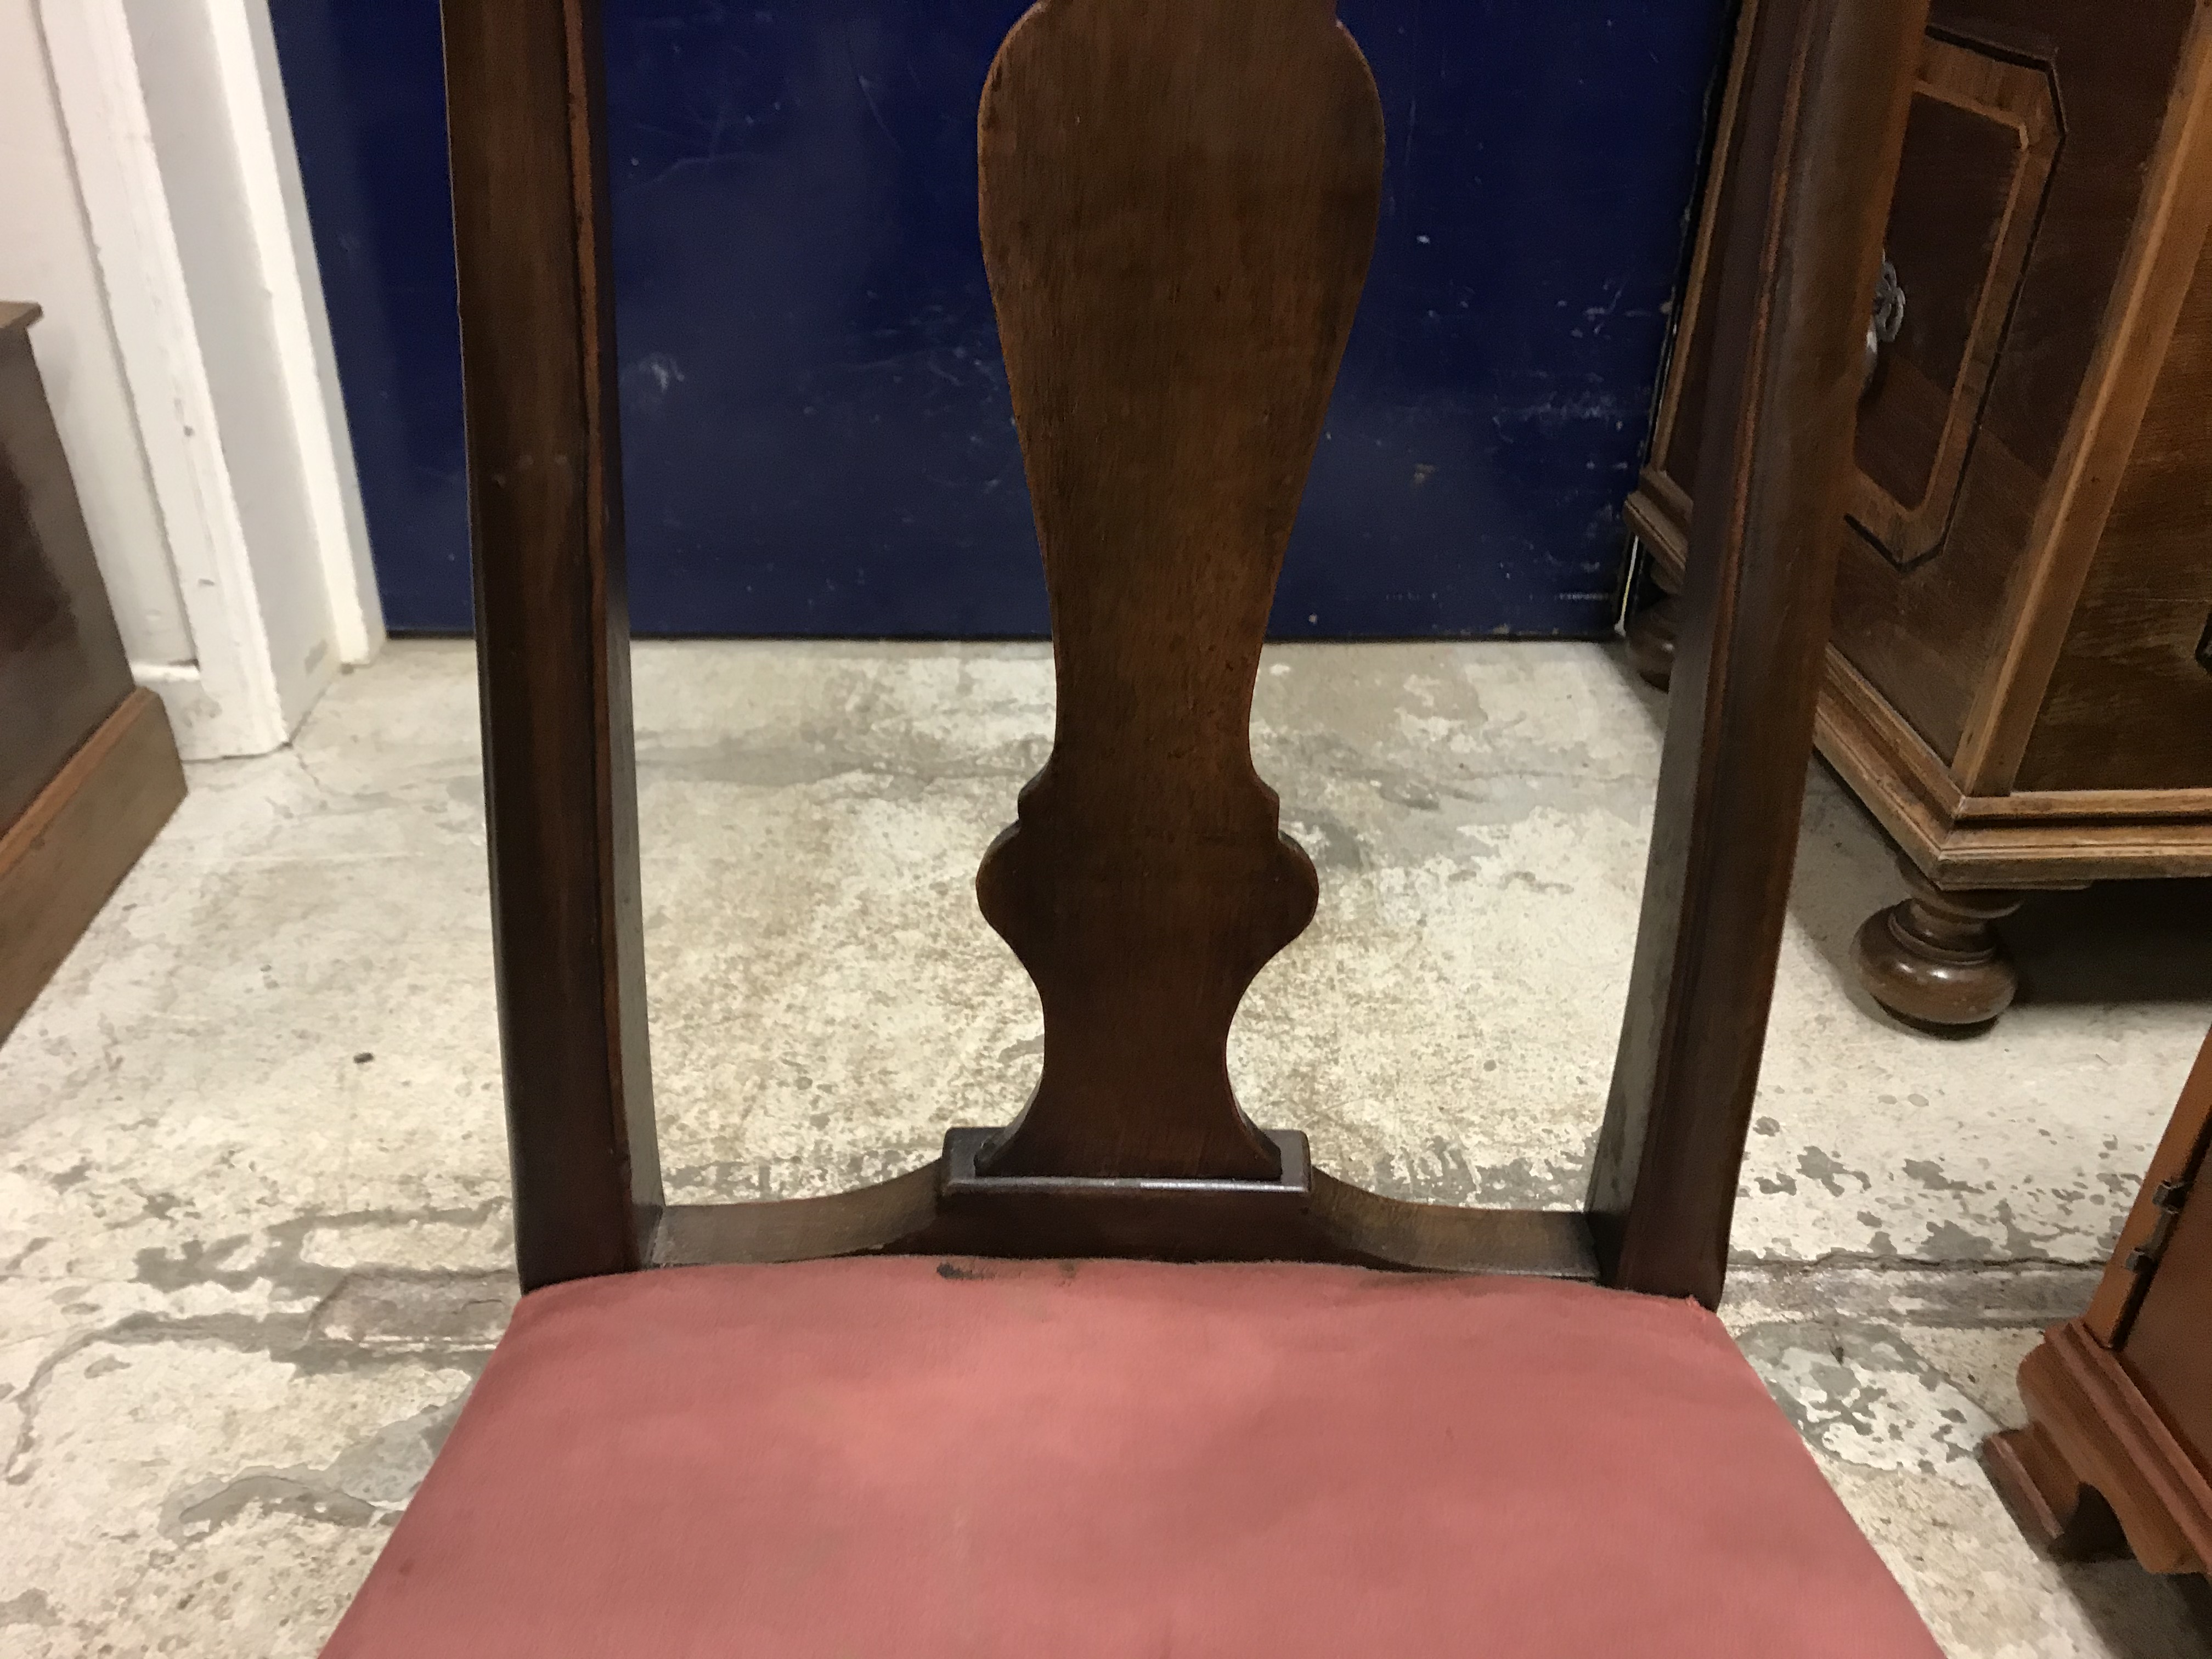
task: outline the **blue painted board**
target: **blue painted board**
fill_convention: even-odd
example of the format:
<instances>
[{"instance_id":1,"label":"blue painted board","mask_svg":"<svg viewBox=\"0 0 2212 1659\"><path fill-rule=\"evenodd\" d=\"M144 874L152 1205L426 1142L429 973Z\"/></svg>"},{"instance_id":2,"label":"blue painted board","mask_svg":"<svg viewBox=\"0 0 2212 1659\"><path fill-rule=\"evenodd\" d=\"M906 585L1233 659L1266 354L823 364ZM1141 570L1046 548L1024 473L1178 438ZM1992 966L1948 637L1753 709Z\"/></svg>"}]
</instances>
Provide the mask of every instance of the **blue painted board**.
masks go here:
<instances>
[{"instance_id":1,"label":"blue painted board","mask_svg":"<svg viewBox=\"0 0 2212 1659\"><path fill-rule=\"evenodd\" d=\"M1045 601L975 232L973 115L986 66L1023 0L820 0L759 7L702 0L605 0L633 617L645 633L988 636L1042 633ZM1341 0L1341 14L1374 64L1391 137L1382 222L1370 278L1281 584L1274 628L1289 637L1600 634L1609 627L1620 556L1620 508L1640 457L1729 7L1726 1ZM434 0L272 0L386 612L400 629L459 630L469 617L459 394Z\"/></svg>"}]
</instances>

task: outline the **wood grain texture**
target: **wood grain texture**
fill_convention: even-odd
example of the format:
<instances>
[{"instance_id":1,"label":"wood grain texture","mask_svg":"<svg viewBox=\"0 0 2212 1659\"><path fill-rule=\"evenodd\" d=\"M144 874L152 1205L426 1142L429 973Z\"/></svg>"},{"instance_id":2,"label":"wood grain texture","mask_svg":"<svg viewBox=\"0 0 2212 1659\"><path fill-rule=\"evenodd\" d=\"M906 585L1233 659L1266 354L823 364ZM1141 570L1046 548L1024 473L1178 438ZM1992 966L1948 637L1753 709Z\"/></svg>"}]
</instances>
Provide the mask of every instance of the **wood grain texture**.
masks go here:
<instances>
[{"instance_id":1,"label":"wood grain texture","mask_svg":"<svg viewBox=\"0 0 2212 1659\"><path fill-rule=\"evenodd\" d=\"M2155 177L2172 79L2199 0L2147 0L2130 9L2128 29L2112 30L2095 9L2060 0L1937 0L1934 21L1957 43L1991 60L2024 63L2051 76L2063 131L1941 550L1906 572L1862 537L1844 546L1833 632L1848 656L1976 793L1999 792L1976 759L2001 697L2037 702L2038 689L2000 690L2007 659L2024 630L2065 625L2036 597L2057 537L2095 532L2069 486L2087 412L2103 383L2113 319L2130 289L2127 253L2148 182ZM1923 273L1902 270L1909 291L1938 279L1981 288L1997 251L1978 261L1942 256Z\"/></svg>"},{"instance_id":2,"label":"wood grain texture","mask_svg":"<svg viewBox=\"0 0 2212 1659\"><path fill-rule=\"evenodd\" d=\"M2126 1552L2126 1537L2104 1496L2070 1468L2040 1425L2031 1423L2021 1428L1992 1434L1983 1442L1979 1455L1986 1473L2021 1530L2040 1552L2059 1560L2106 1559Z\"/></svg>"},{"instance_id":3,"label":"wood grain texture","mask_svg":"<svg viewBox=\"0 0 2212 1659\"><path fill-rule=\"evenodd\" d=\"M1948 534L1960 483L2033 240L2061 136L2054 78L2045 65L2017 62L1932 33L1925 41L1884 245L1899 272L1911 271L1900 337L1881 350L1878 372L1861 402L1855 447L1857 467L1849 497L1849 520L1901 569L1937 553Z\"/></svg>"},{"instance_id":4,"label":"wood grain texture","mask_svg":"<svg viewBox=\"0 0 2212 1659\"><path fill-rule=\"evenodd\" d=\"M1832 644L1827 649L1815 730L1818 748L1907 858L1939 886L1949 890L2076 888L2103 878L2212 875L2212 827L2203 793L2183 791L2049 791L1983 797L1965 795L1943 761Z\"/></svg>"},{"instance_id":5,"label":"wood grain texture","mask_svg":"<svg viewBox=\"0 0 2212 1659\"><path fill-rule=\"evenodd\" d=\"M1855 409L1862 383L1865 323L1927 7L1925 0L1762 0L1743 100L1737 189L1718 248L1717 325L1682 625L1629 1004L1593 1174L1589 1209L1610 1281L1629 1288L1717 1302L1795 854Z\"/></svg>"},{"instance_id":6,"label":"wood grain texture","mask_svg":"<svg viewBox=\"0 0 2212 1659\"><path fill-rule=\"evenodd\" d=\"M133 690L133 681L32 349L29 328L40 313L35 305L0 304L0 830L15 820Z\"/></svg>"},{"instance_id":7,"label":"wood grain texture","mask_svg":"<svg viewBox=\"0 0 2212 1659\"><path fill-rule=\"evenodd\" d=\"M2015 790L2005 795L1987 797L1960 795L1954 816L1962 823L2001 822L2027 823L2047 820L2069 820L2083 823L2203 819L2206 804L2203 792L2185 788L2147 789L2057 789L2048 791Z\"/></svg>"},{"instance_id":8,"label":"wood grain texture","mask_svg":"<svg viewBox=\"0 0 2212 1659\"><path fill-rule=\"evenodd\" d=\"M1686 568L1692 491L1696 483L1710 399L1714 337L1717 328L1718 256L1723 228L1735 219L1738 161L1747 132L1744 96L1748 87L1761 0L1741 0L1737 9L1730 63L1712 134L1710 156L1698 208L1698 229L1684 285L1680 320L1669 344L1668 366L1646 465L1626 510L1631 525L1653 545L1660 562L1678 578Z\"/></svg>"},{"instance_id":9,"label":"wood grain texture","mask_svg":"<svg viewBox=\"0 0 2212 1659\"><path fill-rule=\"evenodd\" d=\"M2212 240L2199 228L2199 252L2178 319L2157 368L2148 399L2012 784L2018 790L2191 790L2197 816L2212 816L2212 668L2203 654L2212 618ZM2197 164L2212 172L2212 145Z\"/></svg>"},{"instance_id":10,"label":"wood grain texture","mask_svg":"<svg viewBox=\"0 0 2212 1659\"><path fill-rule=\"evenodd\" d=\"M2120 1358L2097 1342L2079 1320L2054 1326L2019 1367L2020 1390L2041 1444L2014 1447L2025 1470L2039 1477L2043 1504L2063 1520L2077 1500L2075 1484L2094 1488L2114 1512L2139 1563L2153 1573L2203 1572L2212 1565L2212 1483L2140 1388Z\"/></svg>"},{"instance_id":11,"label":"wood grain texture","mask_svg":"<svg viewBox=\"0 0 2212 1659\"><path fill-rule=\"evenodd\" d=\"M886 1182L819 1197L710 1205L672 1205L663 1210L646 1264L657 1267L728 1263L769 1263L880 1253L910 1253L908 1247L929 1239L937 1212L941 1168L936 1160Z\"/></svg>"},{"instance_id":12,"label":"wood grain texture","mask_svg":"<svg viewBox=\"0 0 2212 1659\"><path fill-rule=\"evenodd\" d=\"M1655 580L1662 576L1670 592L1679 590L1687 567L1686 538L1690 514L1687 495L1654 467L1647 465L1633 494L1623 506L1626 526L1650 555Z\"/></svg>"},{"instance_id":13,"label":"wood grain texture","mask_svg":"<svg viewBox=\"0 0 2212 1659\"><path fill-rule=\"evenodd\" d=\"M1937 878L1944 886L1966 890L2000 888L2077 888L2104 880L2187 878L2212 872L2212 817L2177 822L2152 817L2139 822L2029 822L1956 825L1945 833L1936 860Z\"/></svg>"},{"instance_id":14,"label":"wood grain texture","mask_svg":"<svg viewBox=\"0 0 2212 1659\"><path fill-rule=\"evenodd\" d=\"M2124 1341L2148 1281L2128 1261L2134 1252L2149 1243L2164 1213L2154 1198L2161 1186L2172 1182L2193 1182L2203 1166L2209 1145L2212 1146L2212 1036L2208 1036L2184 1085L2172 1115L2151 1161L2083 1322L2091 1336L2106 1346L2118 1346ZM2212 1328L2212 1310L2206 1311L2205 1324Z\"/></svg>"},{"instance_id":15,"label":"wood grain texture","mask_svg":"<svg viewBox=\"0 0 2212 1659\"><path fill-rule=\"evenodd\" d=\"M496 969L515 1201L516 1247L524 1288L641 1266L661 1200L647 1051L608 228L601 125L599 12L596 0L443 0L444 25Z\"/></svg>"},{"instance_id":16,"label":"wood grain texture","mask_svg":"<svg viewBox=\"0 0 2212 1659\"><path fill-rule=\"evenodd\" d=\"M1717 1298L1800 806L1832 521L1882 200L1924 0L1765 0L1745 134L1746 189L1726 243L1702 538L1630 1014L1590 1217L1402 1203L1309 1170L1301 1138L1255 1129L1228 1088L1224 1038L1244 986L1311 915L1316 882L1250 763L1249 710L1268 601L1372 244L1382 138L1372 82L1326 0L1045 0L1016 27L994 70L979 124L983 234L1053 599L1060 697L1054 752L978 876L981 903L1037 980L1046 1012L1044 1082L1011 1133L955 1130L944 1160L870 1189L781 1204L664 1207L646 1087L595 8L586 0L445 0L501 1014L524 1284L704 1260L777 1261L872 1251L1286 1259L1593 1278L1601 1262L1626 1287Z\"/></svg>"},{"instance_id":17,"label":"wood grain texture","mask_svg":"<svg viewBox=\"0 0 2212 1659\"><path fill-rule=\"evenodd\" d=\"M1317 1170L1303 1171L1308 1192L1300 1201L1276 1202L1261 1182L1065 1182L1055 1178L987 1178L1004 1189L948 1194L945 1163L938 1162L872 1187L818 1198L712 1206L671 1206L664 1212L649 1257L653 1267L785 1261L874 1254L1030 1258L1110 1257L1191 1261L1292 1261L1431 1272L1498 1273L1593 1282L1599 1273L1588 1220L1579 1212L1484 1209L1395 1200L1366 1191Z\"/></svg>"},{"instance_id":18,"label":"wood grain texture","mask_svg":"<svg viewBox=\"0 0 2212 1659\"><path fill-rule=\"evenodd\" d=\"M2131 230L2120 244L2109 306L2089 361L2028 536L2028 563L2000 614L2003 646L1976 694L1954 760L1954 771L1972 793L2002 793L2014 783L2162 368L2212 224L2212 8L2194 6L2182 49L2163 59L2142 51L2136 68L2159 85L2173 63L2170 93L2160 100L2162 120ZM2083 13L2081 26L2094 27L2094 13Z\"/></svg>"},{"instance_id":19,"label":"wood grain texture","mask_svg":"<svg viewBox=\"0 0 2212 1659\"><path fill-rule=\"evenodd\" d=\"M1317 886L1310 860L1279 829L1278 799L1254 772L1248 738L1251 697L1272 593L1370 255L1381 186L1383 126L1371 76L1328 0L1043 0L1016 26L994 60L978 118L982 239L1049 587L1058 693L1054 750L977 878L981 908L1036 981L1045 1019L1042 1080L1020 1119L984 1163L1000 1176L1275 1177L1279 1154L1239 1109L1226 1072L1226 1035L1251 977L1311 919Z\"/></svg>"},{"instance_id":20,"label":"wood grain texture","mask_svg":"<svg viewBox=\"0 0 2212 1659\"><path fill-rule=\"evenodd\" d=\"M2122 30L2062 0L1935 0L1912 114L1925 142L1902 157L1899 198L1886 231L1909 295L1907 332L1932 318L1937 337L1921 343L1950 401L1887 408L1917 383L1894 361L1879 376L1859 431L1853 514L1873 532L1846 529L1816 740L1923 872L1944 888L2014 887L2212 872L2212 675L2199 659L2212 604L2195 531L2212 506L2212 443L2200 415L2212 330L2212 257L2204 234L2212 8L2205 0L2146 0ZM1710 336L1698 337L1717 294L1701 273L1690 293L1648 465L1627 512L1660 567L1686 569L1697 436L1709 381ZM1880 475L1904 493L1924 469L1932 491L1920 508L1868 511ZM2014 166L1996 149L1934 141L1971 116L2012 144ZM1698 259L1715 240L1726 178L1710 187ZM1933 507L1953 464L1960 467L1938 543Z\"/></svg>"},{"instance_id":21,"label":"wood grain texture","mask_svg":"<svg viewBox=\"0 0 2212 1659\"><path fill-rule=\"evenodd\" d=\"M13 823L0 832L0 1040L6 1037L185 794L185 781L165 709L154 693L134 689L66 762Z\"/></svg>"},{"instance_id":22,"label":"wood grain texture","mask_svg":"<svg viewBox=\"0 0 2212 1659\"><path fill-rule=\"evenodd\" d=\"M1992 925L2018 910L2024 896L2018 891L1939 889L1911 860L1900 855L1899 865L1909 894L1905 901L1868 919L1854 939L1853 957L1863 984L1881 1005L1894 1015L1923 1027L1948 1028L1978 1026L1993 1020L2012 1004L2018 989L2018 973Z\"/></svg>"},{"instance_id":23,"label":"wood grain texture","mask_svg":"<svg viewBox=\"0 0 2212 1659\"><path fill-rule=\"evenodd\" d=\"M1599 1260L1589 1217L1579 1212L1499 1210L1403 1200L1376 1194L1316 1170L1314 1212L1343 1260L1362 1265L1397 1267L1427 1271L1480 1272L1593 1281L1600 1277Z\"/></svg>"},{"instance_id":24,"label":"wood grain texture","mask_svg":"<svg viewBox=\"0 0 2212 1659\"><path fill-rule=\"evenodd\" d=\"M2195 1182L2202 1178L2203 1141L2200 1134L2197 1163L2183 1176L2191 1183L2174 1201L2179 1207L2154 1263L2146 1269L2147 1285L2132 1315L2122 1326L2118 1348L2128 1370L2163 1419L2206 1468L2212 1469L2212 1195L2200 1192ZM2202 1112L2202 1103L2185 1100L2185 1109Z\"/></svg>"},{"instance_id":25,"label":"wood grain texture","mask_svg":"<svg viewBox=\"0 0 2212 1659\"><path fill-rule=\"evenodd\" d=\"M2029 1537L2057 1554L2098 1553L2112 1544L2110 1513L2143 1567L2156 1572L2203 1572L2212 1567L2212 1197L2203 1191L2205 1156L2212 1137L2212 1038L2197 1059L2087 1313L2052 1328L2022 1362L2018 1374L2029 1424L1985 1443L1983 1461Z\"/></svg>"}]
</instances>

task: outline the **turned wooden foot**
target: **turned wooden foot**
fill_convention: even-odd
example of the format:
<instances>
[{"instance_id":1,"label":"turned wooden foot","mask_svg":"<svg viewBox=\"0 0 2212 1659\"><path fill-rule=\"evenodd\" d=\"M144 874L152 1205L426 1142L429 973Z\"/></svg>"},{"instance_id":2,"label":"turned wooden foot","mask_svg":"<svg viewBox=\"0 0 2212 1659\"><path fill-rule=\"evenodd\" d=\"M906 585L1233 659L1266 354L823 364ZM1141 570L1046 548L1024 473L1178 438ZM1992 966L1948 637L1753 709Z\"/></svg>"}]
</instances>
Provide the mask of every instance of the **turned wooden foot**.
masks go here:
<instances>
[{"instance_id":1,"label":"turned wooden foot","mask_svg":"<svg viewBox=\"0 0 2212 1659\"><path fill-rule=\"evenodd\" d=\"M1996 1018L2013 1001L2018 985L2016 971L1990 924L2019 908L2023 895L2001 891L1946 892L1936 888L1910 860L1900 857L1899 865L1911 893L1905 902L1869 917L1856 936L1854 954L1863 984L1882 1007L1908 1022L1939 1028L1981 1025Z\"/></svg>"},{"instance_id":2,"label":"turned wooden foot","mask_svg":"<svg viewBox=\"0 0 2212 1659\"><path fill-rule=\"evenodd\" d=\"M1670 685L1679 631L1680 601L1677 595L1668 593L1634 615L1626 626L1626 641L1630 659L1639 677L1654 688L1665 692Z\"/></svg>"}]
</instances>

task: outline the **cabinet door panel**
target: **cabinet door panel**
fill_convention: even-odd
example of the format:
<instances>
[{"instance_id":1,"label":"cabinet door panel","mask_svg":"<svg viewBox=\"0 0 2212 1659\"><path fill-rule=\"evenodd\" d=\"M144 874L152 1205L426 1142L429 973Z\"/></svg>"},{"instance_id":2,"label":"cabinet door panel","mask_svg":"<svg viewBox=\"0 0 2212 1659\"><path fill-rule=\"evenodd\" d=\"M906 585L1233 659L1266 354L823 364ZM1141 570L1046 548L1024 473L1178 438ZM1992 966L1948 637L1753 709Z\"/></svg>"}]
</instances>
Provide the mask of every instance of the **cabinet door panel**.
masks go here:
<instances>
[{"instance_id":1,"label":"cabinet door panel","mask_svg":"<svg viewBox=\"0 0 2212 1659\"><path fill-rule=\"evenodd\" d=\"M1931 35L1926 46L1889 225L1887 250L1906 297L1902 331L1882 351L1879 368L1862 404L1850 514L1853 524L1901 568L1934 554L1945 537L2008 319L2017 296L2060 136L2054 89L2045 69L1993 56L1987 50Z\"/></svg>"},{"instance_id":2,"label":"cabinet door panel","mask_svg":"<svg viewBox=\"0 0 2212 1659\"><path fill-rule=\"evenodd\" d=\"M2042 553L2033 532L2066 433L2088 392L2087 371L2104 330L2196 6L2193 0L2136 0L2124 15L2066 0L1936 0L1930 67L1922 83L1923 146L1905 161L1893 229L1911 331L1916 283L1929 296L1936 335L1911 354L1922 375L1950 389L1940 416L1900 373L1871 396L1860 459L1876 463L1857 483L1838 578L1832 637L1840 651L1946 761L1957 754L1969 713L2012 628L2011 602ZM1967 131L1963 117L1976 119L1985 134L1972 152L1952 155L1936 137ZM2008 179L1990 137L2008 128L2015 145ZM1911 485L1924 466L1929 488L1916 503ZM1962 205L1946 231L1947 200ZM1959 112L1936 117L1931 101Z\"/></svg>"},{"instance_id":3,"label":"cabinet door panel","mask_svg":"<svg viewBox=\"0 0 2212 1659\"><path fill-rule=\"evenodd\" d=\"M1957 755L1969 714L2014 626L2011 606L2041 555L2035 532L2058 457L2088 383L2198 0L2131 0L2122 13L2069 0L1936 0L1888 237L1907 297L1905 326L1868 391L1856 453L1859 466L1843 523L1832 641L1840 652L1944 761ZM1649 463L1630 507L1631 521L1676 562L1685 555L1705 395L1714 287L1700 244ZM1705 210L1705 239L1736 186L1731 105Z\"/></svg>"}]
</instances>

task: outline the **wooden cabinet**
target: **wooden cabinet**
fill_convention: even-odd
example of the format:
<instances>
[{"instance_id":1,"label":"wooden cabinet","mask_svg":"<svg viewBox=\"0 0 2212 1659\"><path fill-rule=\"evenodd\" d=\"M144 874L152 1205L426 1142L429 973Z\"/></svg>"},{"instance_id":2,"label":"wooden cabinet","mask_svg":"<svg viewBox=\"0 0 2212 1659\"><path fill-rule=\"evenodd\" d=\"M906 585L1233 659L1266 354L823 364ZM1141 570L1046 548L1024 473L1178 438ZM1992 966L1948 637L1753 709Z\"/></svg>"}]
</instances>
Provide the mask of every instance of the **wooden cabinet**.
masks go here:
<instances>
[{"instance_id":1,"label":"wooden cabinet","mask_svg":"<svg viewBox=\"0 0 2212 1659\"><path fill-rule=\"evenodd\" d=\"M5 1036L184 794L185 781L166 714L158 698L135 688L29 344L36 307L0 302L0 1039Z\"/></svg>"},{"instance_id":2,"label":"wooden cabinet","mask_svg":"<svg viewBox=\"0 0 2212 1659\"><path fill-rule=\"evenodd\" d=\"M1989 926L2031 890L2118 878L2212 873L2212 0L2134 0L2122 14L2069 0L1936 0L1927 38L1887 232L1902 322L1870 344L1853 483L1838 537L1840 566L1819 724L1820 747L1899 843L1914 896L1862 931L1860 963L1876 997L1906 1017L1947 1024L1992 1018L2011 999L2012 973ZM1710 228L1735 188L1734 83L1721 114L1723 138L1649 463L1627 512L1662 587L1680 586L1697 482L1711 334ZM1637 625L1644 660L1663 655L1665 608Z\"/></svg>"},{"instance_id":3,"label":"wooden cabinet","mask_svg":"<svg viewBox=\"0 0 2212 1659\"><path fill-rule=\"evenodd\" d=\"M2053 1553L2081 1556L2113 1553L2124 1544L2153 1572L2204 1572L2212 1568L2212 1199L2203 1170L2212 1136L2212 1040L2205 1044L2087 1314L2053 1328L2020 1367L2020 1386L2031 1418L2027 1427L1996 1435L1984 1446L1984 1463L2025 1530Z\"/></svg>"}]
</instances>

